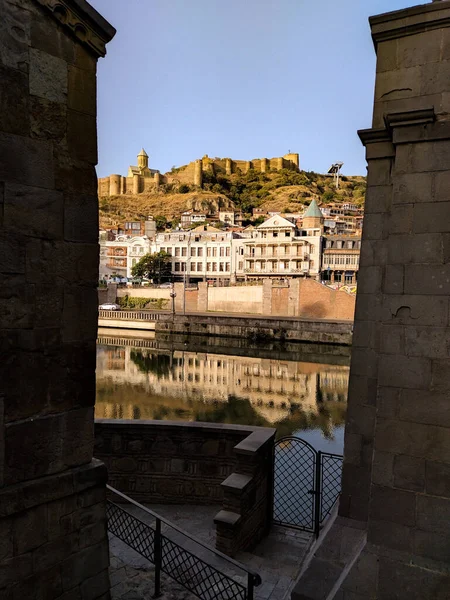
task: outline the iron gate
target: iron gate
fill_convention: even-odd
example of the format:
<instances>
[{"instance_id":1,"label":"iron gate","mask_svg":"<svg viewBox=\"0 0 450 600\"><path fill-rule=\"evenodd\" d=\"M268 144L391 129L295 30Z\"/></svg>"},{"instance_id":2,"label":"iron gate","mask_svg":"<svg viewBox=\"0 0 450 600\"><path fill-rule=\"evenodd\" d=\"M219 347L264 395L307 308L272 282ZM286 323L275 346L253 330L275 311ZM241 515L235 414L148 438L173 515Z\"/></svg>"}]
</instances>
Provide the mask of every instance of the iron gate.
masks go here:
<instances>
[{"instance_id":1,"label":"iron gate","mask_svg":"<svg viewBox=\"0 0 450 600\"><path fill-rule=\"evenodd\" d=\"M297 437L290 436L279 439L275 444L274 463L274 502L273 521L277 524L313 532L318 535L322 524L331 511L339 495L341 488L341 476L343 456L335 454L317 451L306 441Z\"/></svg>"}]
</instances>

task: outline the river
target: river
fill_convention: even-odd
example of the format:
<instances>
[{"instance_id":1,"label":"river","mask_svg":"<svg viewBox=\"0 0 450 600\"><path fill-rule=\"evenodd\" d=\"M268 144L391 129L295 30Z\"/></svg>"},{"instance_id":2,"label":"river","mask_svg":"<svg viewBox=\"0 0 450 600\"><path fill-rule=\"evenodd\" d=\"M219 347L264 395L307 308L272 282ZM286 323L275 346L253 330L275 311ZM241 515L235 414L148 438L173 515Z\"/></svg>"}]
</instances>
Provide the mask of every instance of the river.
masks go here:
<instances>
[{"instance_id":1,"label":"river","mask_svg":"<svg viewBox=\"0 0 450 600\"><path fill-rule=\"evenodd\" d=\"M157 339L151 333L99 330L97 350L97 387L96 418L107 418L203 421L277 427L277 438L289 435L302 436L318 450L339 453L343 452L343 435L349 374L349 351L325 346L290 344L290 347L239 342L235 340L185 337Z\"/></svg>"}]
</instances>

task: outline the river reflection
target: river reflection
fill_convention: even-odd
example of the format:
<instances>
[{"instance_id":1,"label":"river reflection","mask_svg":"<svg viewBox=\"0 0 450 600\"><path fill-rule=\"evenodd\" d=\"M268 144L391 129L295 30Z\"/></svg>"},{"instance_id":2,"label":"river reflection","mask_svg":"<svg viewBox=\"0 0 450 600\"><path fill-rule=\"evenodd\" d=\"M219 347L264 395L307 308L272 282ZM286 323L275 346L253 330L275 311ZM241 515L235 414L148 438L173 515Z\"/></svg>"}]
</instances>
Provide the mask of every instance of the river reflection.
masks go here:
<instances>
[{"instance_id":1,"label":"river reflection","mask_svg":"<svg viewBox=\"0 0 450 600\"><path fill-rule=\"evenodd\" d=\"M312 442L316 448L334 452L342 452L349 369L345 364L327 364L327 354L321 354L320 362L308 362L298 353L283 354L283 358L261 358L257 354L272 355L269 350L258 352L258 348L240 349L240 355L233 355L233 349L215 347L213 351L198 351L198 341L193 349L188 341L179 345L136 337L100 336L97 349L97 391L96 414L98 418L183 420L272 426L276 426L278 437L302 432L302 436Z\"/></svg>"}]
</instances>

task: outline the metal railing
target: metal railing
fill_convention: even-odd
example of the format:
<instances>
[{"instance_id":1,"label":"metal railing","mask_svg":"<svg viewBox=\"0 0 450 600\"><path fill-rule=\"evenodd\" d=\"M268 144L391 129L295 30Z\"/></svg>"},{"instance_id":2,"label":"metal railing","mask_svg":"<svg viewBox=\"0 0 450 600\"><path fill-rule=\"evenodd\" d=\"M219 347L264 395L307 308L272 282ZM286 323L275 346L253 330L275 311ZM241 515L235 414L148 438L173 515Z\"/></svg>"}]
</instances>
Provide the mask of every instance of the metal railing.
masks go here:
<instances>
[{"instance_id":1,"label":"metal railing","mask_svg":"<svg viewBox=\"0 0 450 600\"><path fill-rule=\"evenodd\" d=\"M134 511L138 510L145 514L145 521L110 500L107 501L107 511L108 531L155 565L155 574L154 597L161 596L161 573L165 573L201 600L254 600L254 588L261 584L261 579L259 575L241 563L214 549L161 516L108 485L106 489L131 506ZM216 566L218 557L222 563L225 561L232 566L232 573L227 573L225 568ZM235 569L246 575L240 577L235 574ZM192 543L200 549L195 552L191 549ZM167 530L171 530L171 536L167 535ZM212 554L214 559L205 557Z\"/></svg>"},{"instance_id":2,"label":"metal railing","mask_svg":"<svg viewBox=\"0 0 450 600\"><path fill-rule=\"evenodd\" d=\"M133 320L156 321L161 320L162 315L171 314L170 311L150 312L139 310L134 311L114 310L99 310L99 318L119 320Z\"/></svg>"}]
</instances>

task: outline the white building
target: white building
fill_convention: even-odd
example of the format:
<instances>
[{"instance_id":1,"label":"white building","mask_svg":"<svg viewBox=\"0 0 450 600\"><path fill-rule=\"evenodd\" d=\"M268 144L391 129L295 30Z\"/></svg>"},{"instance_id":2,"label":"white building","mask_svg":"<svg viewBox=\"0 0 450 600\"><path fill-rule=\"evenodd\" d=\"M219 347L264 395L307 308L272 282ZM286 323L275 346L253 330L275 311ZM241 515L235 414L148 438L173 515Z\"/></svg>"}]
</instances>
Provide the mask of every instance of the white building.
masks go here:
<instances>
[{"instance_id":1,"label":"white building","mask_svg":"<svg viewBox=\"0 0 450 600\"><path fill-rule=\"evenodd\" d=\"M134 236L119 235L113 240L107 240L107 232L101 230L99 238L100 250L99 278L102 279L114 276L130 278L132 277L131 271L133 266L146 254L154 251L154 246L151 241L147 236Z\"/></svg>"}]
</instances>

